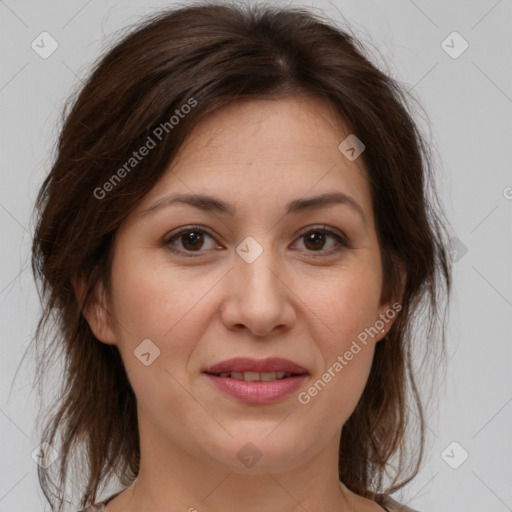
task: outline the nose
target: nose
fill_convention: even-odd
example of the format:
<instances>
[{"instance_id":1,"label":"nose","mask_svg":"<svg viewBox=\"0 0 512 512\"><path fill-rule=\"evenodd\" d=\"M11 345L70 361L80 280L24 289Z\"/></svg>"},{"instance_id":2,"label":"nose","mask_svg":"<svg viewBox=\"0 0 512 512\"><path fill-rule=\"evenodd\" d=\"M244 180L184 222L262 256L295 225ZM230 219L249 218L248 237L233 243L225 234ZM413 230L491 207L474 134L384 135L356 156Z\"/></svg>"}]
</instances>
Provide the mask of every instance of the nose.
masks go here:
<instances>
[{"instance_id":1,"label":"nose","mask_svg":"<svg viewBox=\"0 0 512 512\"><path fill-rule=\"evenodd\" d=\"M233 268L226 277L224 285L224 298L221 308L221 315L224 325L231 330L240 330L247 329L255 336L262 337L271 335L275 331L282 331L290 328L295 320L295 312L293 304L296 297L292 290L290 279L284 270L282 265L269 249L265 249L254 262L248 262L241 257L236 256Z\"/></svg>"}]
</instances>

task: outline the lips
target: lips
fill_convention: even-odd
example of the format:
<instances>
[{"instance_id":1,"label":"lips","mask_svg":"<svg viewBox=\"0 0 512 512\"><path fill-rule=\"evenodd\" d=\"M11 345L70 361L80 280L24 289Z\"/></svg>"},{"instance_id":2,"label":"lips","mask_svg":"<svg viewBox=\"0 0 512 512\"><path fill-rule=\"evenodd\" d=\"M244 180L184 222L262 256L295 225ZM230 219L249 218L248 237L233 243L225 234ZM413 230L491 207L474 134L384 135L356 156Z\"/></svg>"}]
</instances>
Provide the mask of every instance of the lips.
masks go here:
<instances>
[{"instance_id":1,"label":"lips","mask_svg":"<svg viewBox=\"0 0 512 512\"><path fill-rule=\"evenodd\" d=\"M232 372L243 373L248 372L257 373L284 372L285 374L298 375L308 374L307 370L296 362L286 359L278 357L270 357L265 359L243 358L238 357L223 361L207 368L203 372L213 375L219 375L222 373L227 373L231 374Z\"/></svg>"},{"instance_id":2,"label":"lips","mask_svg":"<svg viewBox=\"0 0 512 512\"><path fill-rule=\"evenodd\" d=\"M220 362L207 368L203 372L217 388L227 396L243 402L254 404L270 404L283 400L297 390L307 378L309 372L299 364L293 361L278 357L270 357L265 359L243 358L239 357Z\"/></svg>"}]
</instances>

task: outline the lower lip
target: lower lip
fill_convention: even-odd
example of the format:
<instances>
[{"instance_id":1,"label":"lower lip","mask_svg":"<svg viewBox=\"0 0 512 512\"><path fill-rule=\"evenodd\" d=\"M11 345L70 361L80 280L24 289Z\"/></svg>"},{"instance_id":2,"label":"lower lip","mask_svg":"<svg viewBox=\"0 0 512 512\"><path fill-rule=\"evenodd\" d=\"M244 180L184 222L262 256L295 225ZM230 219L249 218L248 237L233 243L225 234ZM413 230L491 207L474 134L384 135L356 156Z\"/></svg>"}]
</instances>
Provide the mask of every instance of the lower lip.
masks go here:
<instances>
[{"instance_id":1,"label":"lower lip","mask_svg":"<svg viewBox=\"0 0 512 512\"><path fill-rule=\"evenodd\" d=\"M308 374L294 376L274 381L257 381L249 382L210 374L206 374L221 391L232 397L248 403L272 403L280 400L297 390L306 378Z\"/></svg>"}]
</instances>

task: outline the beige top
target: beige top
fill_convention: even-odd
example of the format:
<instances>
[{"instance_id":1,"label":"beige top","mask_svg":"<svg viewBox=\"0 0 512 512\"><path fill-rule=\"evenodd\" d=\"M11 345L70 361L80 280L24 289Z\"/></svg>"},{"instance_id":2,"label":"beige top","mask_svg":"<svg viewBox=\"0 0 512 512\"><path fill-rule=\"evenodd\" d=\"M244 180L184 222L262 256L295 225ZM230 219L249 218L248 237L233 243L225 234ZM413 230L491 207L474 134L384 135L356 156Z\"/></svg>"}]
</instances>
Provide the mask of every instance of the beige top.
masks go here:
<instances>
[{"instance_id":1,"label":"beige top","mask_svg":"<svg viewBox=\"0 0 512 512\"><path fill-rule=\"evenodd\" d=\"M399 503L389 496L381 494L382 503L380 504L386 512L419 512L406 506ZM119 491L106 499L78 512L105 512L105 509L108 502L114 499L114 498L123 491Z\"/></svg>"}]
</instances>

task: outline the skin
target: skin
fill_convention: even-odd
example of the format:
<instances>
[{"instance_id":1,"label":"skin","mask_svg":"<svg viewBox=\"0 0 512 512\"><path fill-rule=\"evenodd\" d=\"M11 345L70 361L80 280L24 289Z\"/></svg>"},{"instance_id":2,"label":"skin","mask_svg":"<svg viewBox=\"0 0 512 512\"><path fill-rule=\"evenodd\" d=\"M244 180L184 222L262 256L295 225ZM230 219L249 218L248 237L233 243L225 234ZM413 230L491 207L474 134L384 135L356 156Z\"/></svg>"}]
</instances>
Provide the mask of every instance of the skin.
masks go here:
<instances>
[{"instance_id":1,"label":"skin","mask_svg":"<svg viewBox=\"0 0 512 512\"><path fill-rule=\"evenodd\" d=\"M247 404L224 395L201 371L207 366L238 355L259 358L278 356L296 361L311 373L298 392L307 390L349 347L358 334L376 323L396 299L381 302L382 270L368 180L361 158L350 162L337 148L349 133L327 105L311 98L296 97L276 100L254 100L235 103L209 115L194 130L165 174L116 233L112 274L112 296L108 298L99 284L95 302L84 312L98 340L118 346L137 400L141 450L140 474L135 482L107 505L107 512L166 511L170 510L280 512L337 510L344 511L382 511L382 507L339 486L338 451L342 426L352 413L364 389L372 363L375 345L391 327L392 320L306 405L299 403L296 392L275 404ZM232 204L236 214L206 213L189 205L175 204L143 216L142 211L172 192L207 193ZM285 216L284 209L288 201L336 191L350 195L362 208L364 218L345 205L333 205ZM193 246L183 235L171 245L181 254L173 253L163 240L193 223L211 232ZM310 243L304 233L325 226L348 237L350 247L342 247L328 234L323 242ZM235 250L248 235L256 239L264 251L253 263L247 263ZM151 339L161 354L147 367L133 353L144 339ZM249 441L263 454L259 461L248 469L236 454Z\"/></svg>"}]
</instances>

